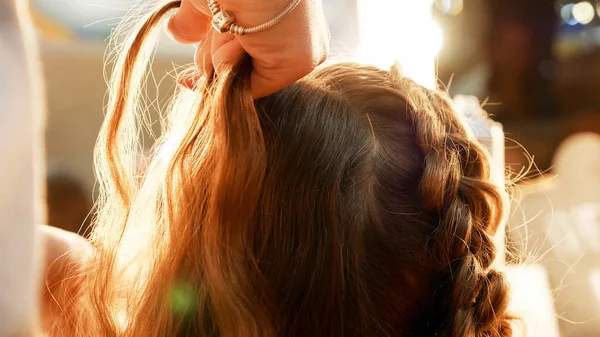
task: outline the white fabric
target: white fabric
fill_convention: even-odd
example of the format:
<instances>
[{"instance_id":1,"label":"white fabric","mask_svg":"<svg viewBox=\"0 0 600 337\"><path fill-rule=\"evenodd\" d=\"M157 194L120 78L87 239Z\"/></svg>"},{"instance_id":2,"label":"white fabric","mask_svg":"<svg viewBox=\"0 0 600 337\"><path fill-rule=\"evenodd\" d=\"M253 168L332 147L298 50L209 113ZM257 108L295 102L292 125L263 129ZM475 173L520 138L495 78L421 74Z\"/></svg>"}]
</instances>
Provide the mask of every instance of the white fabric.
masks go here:
<instances>
[{"instance_id":1,"label":"white fabric","mask_svg":"<svg viewBox=\"0 0 600 337\"><path fill-rule=\"evenodd\" d=\"M27 22L19 22L17 13L24 14L27 1L0 1L0 336L26 336L30 335L36 319L38 291L35 263L36 259L35 230L34 222L43 220L39 215L43 214L39 197L41 193L40 186L41 166L33 163L43 163L34 149L40 149L38 141L42 139L33 124L40 115L41 99L36 81L41 81L41 76L32 76L34 67L26 48L35 53L32 26Z\"/></svg>"},{"instance_id":2,"label":"white fabric","mask_svg":"<svg viewBox=\"0 0 600 337\"><path fill-rule=\"evenodd\" d=\"M600 136L592 133L574 134L562 142L555 155L553 165L556 176L547 175L540 181L522 186L520 194L515 200L514 211L509 223L511 227L510 235L512 240L526 259L539 263L546 268L555 301L556 312L562 318L558 321L564 337L596 337L600 335L600 177L598 169L600 165Z\"/></svg>"},{"instance_id":3,"label":"white fabric","mask_svg":"<svg viewBox=\"0 0 600 337\"><path fill-rule=\"evenodd\" d=\"M560 334L551 291L546 271L542 266L536 265L524 265L520 266L507 266L505 270L511 285L512 296L512 300L509 307L510 313L519 318L521 320L513 322L513 337L560 337Z\"/></svg>"}]
</instances>

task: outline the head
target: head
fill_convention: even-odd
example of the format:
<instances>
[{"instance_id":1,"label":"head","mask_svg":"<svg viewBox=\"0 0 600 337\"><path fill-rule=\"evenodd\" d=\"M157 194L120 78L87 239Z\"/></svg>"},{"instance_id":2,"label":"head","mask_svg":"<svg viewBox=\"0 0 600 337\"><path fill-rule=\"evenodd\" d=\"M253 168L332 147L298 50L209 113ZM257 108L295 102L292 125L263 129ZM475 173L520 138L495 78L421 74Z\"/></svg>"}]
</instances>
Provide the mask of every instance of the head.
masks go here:
<instances>
[{"instance_id":1,"label":"head","mask_svg":"<svg viewBox=\"0 0 600 337\"><path fill-rule=\"evenodd\" d=\"M155 156L142 183L134 176L135 166L131 165L136 142L136 71L145 34L168 9L168 5L146 22L118 65L108 114L97 149L97 165L102 187L99 212L92 238L98 252L82 296L90 304L82 318L86 327L82 334L133 336L376 336L510 336L507 312L508 290L504 275L491 268L495 252L492 237L502 218L503 202L501 190L490 182L488 155L463 126L444 93L429 91L396 73L356 64L339 64L325 67L272 96L254 101L250 89L251 64L246 57L218 74L205 74L197 85L191 106L182 100L170 112L163 137L175 145L172 152Z\"/></svg>"}]
</instances>

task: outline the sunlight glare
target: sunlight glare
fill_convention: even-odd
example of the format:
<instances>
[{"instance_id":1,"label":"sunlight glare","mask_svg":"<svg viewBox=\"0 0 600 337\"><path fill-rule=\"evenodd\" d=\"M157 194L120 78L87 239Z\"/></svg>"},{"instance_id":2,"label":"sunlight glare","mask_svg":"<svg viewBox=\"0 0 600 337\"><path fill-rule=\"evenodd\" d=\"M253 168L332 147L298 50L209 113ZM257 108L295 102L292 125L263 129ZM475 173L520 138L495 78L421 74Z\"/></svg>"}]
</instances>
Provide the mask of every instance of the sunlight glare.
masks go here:
<instances>
[{"instance_id":1,"label":"sunlight glare","mask_svg":"<svg viewBox=\"0 0 600 337\"><path fill-rule=\"evenodd\" d=\"M403 74L428 88L435 88L437 81L435 67L435 60L443 42L443 35L441 29L433 19L432 14L432 1L420 0L358 0L360 43L356 58L358 62L371 64L384 69L388 69L397 61L402 67Z\"/></svg>"}]
</instances>

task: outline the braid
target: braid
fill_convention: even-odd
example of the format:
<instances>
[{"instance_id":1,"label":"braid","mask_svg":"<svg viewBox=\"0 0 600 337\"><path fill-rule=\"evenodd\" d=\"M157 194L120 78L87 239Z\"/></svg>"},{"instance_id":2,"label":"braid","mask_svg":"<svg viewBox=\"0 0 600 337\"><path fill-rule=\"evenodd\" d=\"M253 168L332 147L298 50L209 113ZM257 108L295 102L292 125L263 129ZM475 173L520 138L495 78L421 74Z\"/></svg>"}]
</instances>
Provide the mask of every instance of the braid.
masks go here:
<instances>
[{"instance_id":1,"label":"braid","mask_svg":"<svg viewBox=\"0 0 600 337\"><path fill-rule=\"evenodd\" d=\"M424 171L420 185L420 193L425 209L439 215L439 224L431 238L432 249L437 263L450 268L449 286L444 303L449 313L447 332L442 335L449 337L500 337L511 336L510 319L506 312L509 299L509 286L504 274L491 268L496 252L493 237L502 220L504 199L501 190L490 181L490 170L488 154L467 130L452 107L449 99L445 93L427 91L407 78L401 78L402 88L408 88L406 101L413 105L412 113L413 127L418 141L425 155Z\"/></svg>"}]
</instances>

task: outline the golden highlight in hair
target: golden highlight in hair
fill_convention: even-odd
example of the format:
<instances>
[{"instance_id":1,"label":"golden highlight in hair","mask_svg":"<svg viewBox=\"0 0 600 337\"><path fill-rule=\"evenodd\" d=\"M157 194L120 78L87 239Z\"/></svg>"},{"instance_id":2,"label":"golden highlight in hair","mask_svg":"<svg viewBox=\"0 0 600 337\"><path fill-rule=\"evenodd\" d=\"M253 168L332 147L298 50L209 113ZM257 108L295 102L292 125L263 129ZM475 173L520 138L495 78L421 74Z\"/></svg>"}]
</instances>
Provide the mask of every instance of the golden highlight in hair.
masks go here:
<instances>
[{"instance_id":1,"label":"golden highlight in hair","mask_svg":"<svg viewBox=\"0 0 600 337\"><path fill-rule=\"evenodd\" d=\"M203 74L193 94L179 92L151 161L141 178L134 163L140 149L138 97L150 46L146 40L165 15L180 4L172 1L153 12L138 30L116 64L111 84L108 111L96 148L96 167L101 189L94 229L90 237L97 253L81 277L82 286L58 319L51 336L121 336L126 337L203 336L241 337L278 336L391 336L510 337L510 316L506 313L509 296L508 284L503 274L492 267L495 251L492 237L503 219L504 191L491 184L489 156L462 124L445 93L429 91L396 73L356 64L339 64L321 68L280 92L254 102L250 92L251 60L247 57L215 74Z\"/></svg>"}]
</instances>

